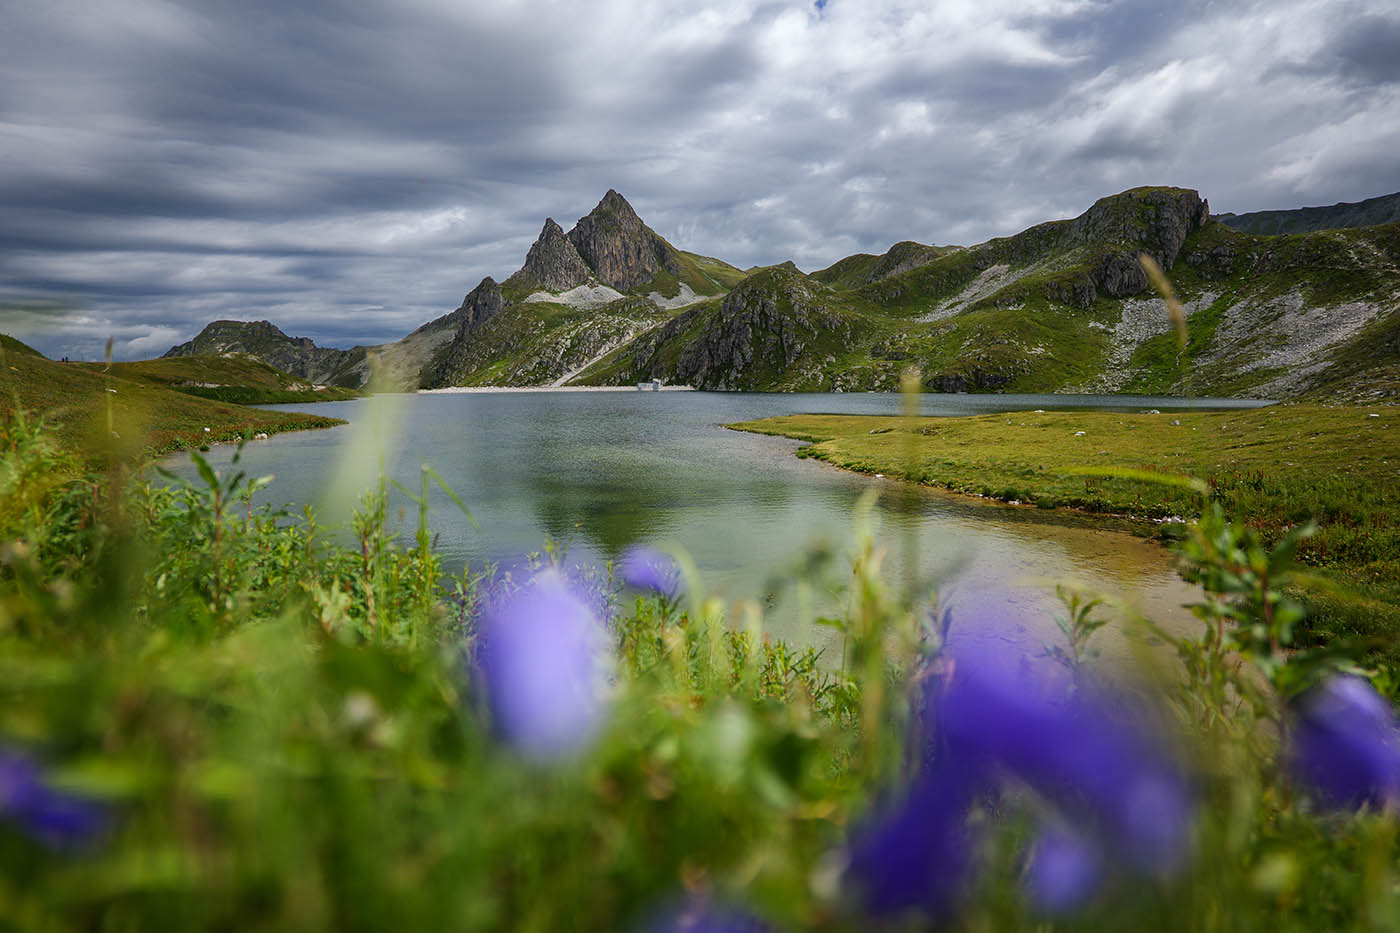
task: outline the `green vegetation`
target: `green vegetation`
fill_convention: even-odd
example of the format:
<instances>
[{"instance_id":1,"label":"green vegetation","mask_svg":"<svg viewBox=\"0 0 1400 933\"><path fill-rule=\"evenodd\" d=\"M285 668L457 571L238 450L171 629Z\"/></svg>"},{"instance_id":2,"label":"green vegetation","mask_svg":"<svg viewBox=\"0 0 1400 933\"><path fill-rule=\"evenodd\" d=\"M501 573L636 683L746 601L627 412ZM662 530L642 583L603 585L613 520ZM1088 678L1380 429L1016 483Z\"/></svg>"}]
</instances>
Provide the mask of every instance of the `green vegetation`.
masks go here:
<instances>
[{"instance_id":1,"label":"green vegetation","mask_svg":"<svg viewBox=\"0 0 1400 933\"><path fill-rule=\"evenodd\" d=\"M511 305L470 332L470 340L445 343L437 350L420 377L421 384L432 386L523 385L546 385L593 362L597 357L635 334L671 319L679 312L659 309L645 298L627 297L596 308L576 308L552 302L534 302Z\"/></svg>"},{"instance_id":2,"label":"green vegetation","mask_svg":"<svg viewBox=\"0 0 1400 933\"><path fill-rule=\"evenodd\" d=\"M358 397L361 393L355 390L334 386L316 386L285 373L254 357L238 355L168 357L144 361L111 364L110 373L119 378L163 386L185 394L243 405L278 404L343 400ZM106 370L102 363L78 364L97 372Z\"/></svg>"},{"instance_id":3,"label":"green vegetation","mask_svg":"<svg viewBox=\"0 0 1400 933\"><path fill-rule=\"evenodd\" d=\"M1400 471L1400 408L1271 407L1241 411L1134 414L1111 412L1026 412L958 418L896 418L877 416L795 415L730 425L741 430L795 437L812 443L798 452L850 470L906 478L945 489L1046 508L1066 508L1133 517L1162 534L1180 526L1163 520L1197 517L1204 501L1190 486L1163 484L1156 477L1198 478L1207 482L1210 498L1268 543L1279 541L1292 528L1314 522L1317 532L1299 546L1299 558L1319 571L1307 583L1306 598L1314 612L1308 632L1316 642L1355 637L1365 639L1389 663L1400 663Z\"/></svg>"},{"instance_id":4,"label":"green vegetation","mask_svg":"<svg viewBox=\"0 0 1400 933\"><path fill-rule=\"evenodd\" d=\"M845 641L842 664L764 638L758 607L726 608L693 588L678 597L622 597L609 569L575 570L554 550L542 558L608 617L603 717L588 743L572 735L567 758L529 758L498 718L490 608L526 591L523 581L440 566L426 520L431 471L424 469L417 521L393 524L384 482L367 493L346 548L310 521L249 507L253 485L203 464L198 486L153 486L87 471L31 421L5 416L0 426L0 774L10 783L0 803L0 922L19 930L624 929L749 914L783 929L924 928L935 922L973 929L1383 929L1397 915L1395 813L1343 805L1323 815L1323 798L1284 773L1272 721L1310 727L1291 698L1326 674L1325 656L1287 651L1295 608L1283 595L1293 538L1270 551L1212 511L1184 544L1183 561L1208 589L1199 638L1167 639L1183 661L1175 687L1139 686L1105 718L1093 697L1110 688L1093 659L1094 604L1072 599L1059 652L1088 722L1014 702L971 737L1012 771L984 773L970 797L927 796L927 780L970 763L930 749L934 726L951 742L980 712L951 702L979 682L975 668L943 664L942 635L919 593L896 593L880 581L881 548L867 530L857 533L848 563L808 582L840 583L844 610L831 620ZM1106 869L1047 907L1036 835L1046 820L1084 833ZM1172 857L1148 872L1115 842L1116 798L1145 791L1122 830ZM1066 788L1053 779L1097 736L1092 763L1122 769L1108 786ZM1156 709L1178 742L1131 722L1137 706ZM1024 717L1065 734L1026 734ZM538 664L554 664L557 645L539 645Z\"/></svg>"},{"instance_id":5,"label":"green vegetation","mask_svg":"<svg viewBox=\"0 0 1400 933\"><path fill-rule=\"evenodd\" d=\"M590 384L655 377L705 388L777 391L893 390L903 365L918 365L931 391L1108 391L1365 401L1395 396L1400 347L1395 341L1396 268L1400 266L1400 223L1276 238L1252 236L1208 220L1196 192L1167 188L1137 188L1101 200L1077 219L1050 222L966 249L899 242L884 255L856 254L804 277L790 264L748 270L748 277L734 285L724 307L688 317L683 326L654 326L580 378ZM1179 348L1136 260L1140 251L1159 258L1189 310L1189 347ZM832 334L804 336L812 320L831 321ZM784 270L792 274L778 296L766 281ZM801 346L794 355L787 334Z\"/></svg>"},{"instance_id":6,"label":"green vegetation","mask_svg":"<svg viewBox=\"0 0 1400 933\"><path fill-rule=\"evenodd\" d=\"M69 449L99 450L144 459L177 450L195 448L212 443L234 441L247 435L334 426L344 421L314 415L257 410L232 403L202 399L165 387L164 380L149 373L178 374L182 360L165 360L136 364L114 364L113 369L137 378L105 372L100 364L61 363L48 360L35 353L11 352L8 343L0 359L0 411L10 418L16 410L42 413L52 428L54 438ZM250 360L226 361L231 370L240 374L255 373L265 367ZM204 372L204 364L197 362L196 370Z\"/></svg>"},{"instance_id":7,"label":"green vegetation","mask_svg":"<svg viewBox=\"0 0 1400 933\"><path fill-rule=\"evenodd\" d=\"M728 290L744 278L744 272L721 260L677 249L676 254L679 258L680 271L677 277L679 283L688 284L699 295L712 295ZM669 292L655 288L667 297L674 297L675 291Z\"/></svg>"},{"instance_id":8,"label":"green vegetation","mask_svg":"<svg viewBox=\"0 0 1400 933\"><path fill-rule=\"evenodd\" d=\"M24 354L43 358L43 355L33 348L16 339L4 334L0 334L0 350L5 353Z\"/></svg>"}]
</instances>

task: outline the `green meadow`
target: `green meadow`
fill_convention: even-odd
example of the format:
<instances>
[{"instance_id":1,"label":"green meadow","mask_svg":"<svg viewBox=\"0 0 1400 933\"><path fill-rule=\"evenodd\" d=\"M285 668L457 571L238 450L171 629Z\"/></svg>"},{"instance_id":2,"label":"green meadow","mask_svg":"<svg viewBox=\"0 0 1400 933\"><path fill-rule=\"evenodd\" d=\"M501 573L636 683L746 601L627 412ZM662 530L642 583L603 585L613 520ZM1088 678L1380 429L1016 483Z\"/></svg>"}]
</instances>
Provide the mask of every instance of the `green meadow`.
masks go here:
<instances>
[{"instance_id":1,"label":"green meadow","mask_svg":"<svg viewBox=\"0 0 1400 933\"><path fill-rule=\"evenodd\" d=\"M1314 532L1300 543L1297 556L1310 569L1298 592L1313 609L1307 631L1312 640L1359 639L1391 664L1400 659L1400 479L1400 409L1291 405L1227 412L1108 413L1104 412L1025 412L957 418L919 418L800 415L730 425L736 429L791 437L810 442L797 453L847 469L903 479L1030 508L1067 509L1126 519L1141 532L1171 540L1185 519L1198 518L1205 502L1218 502L1232 519L1256 531L1265 542L1277 542L1292 528L1311 525ZM1205 496L1180 480L1201 479L1209 489Z\"/></svg>"}]
</instances>

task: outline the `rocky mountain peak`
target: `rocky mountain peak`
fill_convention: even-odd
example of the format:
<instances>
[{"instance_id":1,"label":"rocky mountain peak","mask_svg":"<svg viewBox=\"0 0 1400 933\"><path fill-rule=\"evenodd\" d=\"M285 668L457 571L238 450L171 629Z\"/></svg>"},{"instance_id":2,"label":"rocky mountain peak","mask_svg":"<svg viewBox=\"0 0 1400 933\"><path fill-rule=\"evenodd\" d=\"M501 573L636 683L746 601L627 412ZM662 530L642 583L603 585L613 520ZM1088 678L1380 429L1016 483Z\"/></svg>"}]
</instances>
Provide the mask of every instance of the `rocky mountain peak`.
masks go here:
<instances>
[{"instance_id":1,"label":"rocky mountain peak","mask_svg":"<svg viewBox=\"0 0 1400 933\"><path fill-rule=\"evenodd\" d=\"M628 201L614 189L610 188L591 213L604 212L611 212L636 218L640 225L640 219Z\"/></svg>"},{"instance_id":2,"label":"rocky mountain peak","mask_svg":"<svg viewBox=\"0 0 1400 933\"><path fill-rule=\"evenodd\" d=\"M621 291L626 291L652 280L662 270L674 273L679 269L678 257L672 247L645 225L624 197L610 188L603 198L589 214L579 220L568 236L578 253L603 283Z\"/></svg>"},{"instance_id":3,"label":"rocky mountain peak","mask_svg":"<svg viewBox=\"0 0 1400 933\"><path fill-rule=\"evenodd\" d=\"M472 329L504 310L504 301L500 287L491 276L486 276L472 291L467 294L458 310L458 332L463 333Z\"/></svg>"},{"instance_id":4,"label":"rocky mountain peak","mask_svg":"<svg viewBox=\"0 0 1400 933\"><path fill-rule=\"evenodd\" d=\"M549 291L564 291L588 282L592 276L588 267L570 239L552 218L547 218L539 236L528 252L524 266L510 279L521 280Z\"/></svg>"}]
</instances>

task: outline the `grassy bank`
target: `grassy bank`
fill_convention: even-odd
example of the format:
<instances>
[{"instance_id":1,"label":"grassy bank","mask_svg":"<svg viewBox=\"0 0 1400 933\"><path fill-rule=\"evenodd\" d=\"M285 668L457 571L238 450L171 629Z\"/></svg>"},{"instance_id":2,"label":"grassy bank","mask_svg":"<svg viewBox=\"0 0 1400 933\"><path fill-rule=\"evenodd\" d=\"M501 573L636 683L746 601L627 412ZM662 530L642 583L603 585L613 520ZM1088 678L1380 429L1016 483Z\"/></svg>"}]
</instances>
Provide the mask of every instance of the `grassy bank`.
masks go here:
<instances>
[{"instance_id":1,"label":"grassy bank","mask_svg":"<svg viewBox=\"0 0 1400 933\"><path fill-rule=\"evenodd\" d=\"M1141 474L1200 478L1233 518L1256 530L1265 541L1275 541L1294 525L1316 522L1318 532L1301 546L1300 560L1318 570L1307 589L1314 638L1358 636L1373 639L1386 659L1400 660L1400 529L1400 407L1330 408L1311 406L1282 406L1242 411L1147 414L1112 412L1026 412L954 418L906 418L886 416L794 415L729 425L740 430L790 437L811 442L798 453L847 469L903 478L959 492L1047 508L1066 508L1136 517L1144 531L1158 533L1200 513L1202 497L1186 486L1158 483Z\"/></svg>"},{"instance_id":2,"label":"grassy bank","mask_svg":"<svg viewBox=\"0 0 1400 933\"><path fill-rule=\"evenodd\" d=\"M222 402L244 405L305 403L344 400L359 397L362 393L355 390L336 386L318 386L292 376L248 355L163 358L143 361L112 363L110 373L116 377L171 389L180 393ZM78 365L100 373L106 368L102 363L82 363Z\"/></svg>"},{"instance_id":3,"label":"grassy bank","mask_svg":"<svg viewBox=\"0 0 1400 933\"><path fill-rule=\"evenodd\" d=\"M274 433L339 425L343 420L301 413L264 411L229 402L196 397L168 387L169 381L178 381L179 373L167 373L163 379L150 375L149 364L115 364L111 373L98 364L62 363L49 360L16 342L5 342L0 351L0 413L7 415L15 409L42 415L58 443L71 450L85 450L89 456L112 455L141 460L177 450L237 440L246 433Z\"/></svg>"}]
</instances>

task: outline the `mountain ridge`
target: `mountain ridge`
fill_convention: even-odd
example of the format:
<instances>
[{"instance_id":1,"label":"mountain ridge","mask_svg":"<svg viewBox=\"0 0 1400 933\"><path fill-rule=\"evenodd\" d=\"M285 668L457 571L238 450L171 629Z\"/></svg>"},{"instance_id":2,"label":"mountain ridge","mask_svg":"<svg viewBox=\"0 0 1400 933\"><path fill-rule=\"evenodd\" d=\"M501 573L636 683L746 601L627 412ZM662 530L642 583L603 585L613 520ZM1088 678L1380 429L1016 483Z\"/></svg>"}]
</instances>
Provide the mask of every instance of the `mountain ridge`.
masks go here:
<instances>
[{"instance_id":1,"label":"mountain ridge","mask_svg":"<svg viewBox=\"0 0 1400 933\"><path fill-rule=\"evenodd\" d=\"M1400 222L1400 192L1366 199L1359 202L1341 202L1328 206L1258 211L1241 214L1225 213L1214 215L1215 219L1239 231L1259 235L1279 235L1314 232L1327 229L1350 229L1396 222Z\"/></svg>"},{"instance_id":2,"label":"mountain ridge","mask_svg":"<svg viewBox=\"0 0 1400 933\"><path fill-rule=\"evenodd\" d=\"M1100 391L1390 397L1400 394L1400 349L1392 348L1392 324L1400 311L1400 224L1269 238L1236 231L1211 215L1208 202L1192 189L1145 185L1099 199L1083 213L970 246L932 246L906 239L881 254L855 254L807 275L790 262L742 271L724 262L678 250L649 228L621 195L612 189L568 232L548 218L520 269L500 284L488 276L453 310L389 345L333 351L281 333L280 350L318 360L304 368L362 386L377 365L382 385L406 389L463 385L615 384L655 378L714 390L893 390L905 365L919 365L926 389L938 391ZM1185 354L1163 349L1171 327L1138 259L1144 253L1166 269L1186 302L1192 343Z\"/></svg>"}]
</instances>

